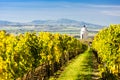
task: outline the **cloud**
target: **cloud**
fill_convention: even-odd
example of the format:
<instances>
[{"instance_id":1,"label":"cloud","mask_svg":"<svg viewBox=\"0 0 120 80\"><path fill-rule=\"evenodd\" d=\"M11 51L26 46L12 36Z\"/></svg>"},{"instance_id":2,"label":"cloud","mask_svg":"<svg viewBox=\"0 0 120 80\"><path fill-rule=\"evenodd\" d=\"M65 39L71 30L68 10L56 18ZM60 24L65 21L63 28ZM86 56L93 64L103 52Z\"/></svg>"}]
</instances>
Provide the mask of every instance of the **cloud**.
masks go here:
<instances>
[{"instance_id":1,"label":"cloud","mask_svg":"<svg viewBox=\"0 0 120 80\"><path fill-rule=\"evenodd\" d=\"M93 4L89 4L87 5L91 7L102 8L120 8L120 5L97 5Z\"/></svg>"},{"instance_id":2,"label":"cloud","mask_svg":"<svg viewBox=\"0 0 120 80\"><path fill-rule=\"evenodd\" d=\"M104 15L107 15L116 17L116 16L120 17L120 5L99 5L90 4L86 5L89 6L91 8L97 9L98 11Z\"/></svg>"},{"instance_id":3,"label":"cloud","mask_svg":"<svg viewBox=\"0 0 120 80\"><path fill-rule=\"evenodd\" d=\"M105 14L106 15L115 16L119 16L120 18L120 11L110 10L112 11L102 11L101 13Z\"/></svg>"}]
</instances>

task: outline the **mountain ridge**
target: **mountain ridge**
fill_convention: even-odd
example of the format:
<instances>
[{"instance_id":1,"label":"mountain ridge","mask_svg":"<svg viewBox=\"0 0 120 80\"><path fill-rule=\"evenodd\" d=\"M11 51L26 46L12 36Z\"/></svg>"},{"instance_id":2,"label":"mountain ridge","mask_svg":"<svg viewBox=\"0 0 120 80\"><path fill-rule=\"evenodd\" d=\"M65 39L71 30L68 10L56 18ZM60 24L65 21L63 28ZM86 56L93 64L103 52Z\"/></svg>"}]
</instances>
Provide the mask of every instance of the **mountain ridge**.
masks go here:
<instances>
[{"instance_id":1,"label":"mountain ridge","mask_svg":"<svg viewBox=\"0 0 120 80\"><path fill-rule=\"evenodd\" d=\"M53 25L51 26L59 25L63 25L67 26L70 25L77 26L81 26L86 25L88 27L100 28L104 27L104 26L96 24L86 22L82 21L80 21L69 19L61 18L63 19L53 20L34 20L30 22L23 23L19 22L14 22L2 20L0 20L0 25L4 26L9 25Z\"/></svg>"}]
</instances>

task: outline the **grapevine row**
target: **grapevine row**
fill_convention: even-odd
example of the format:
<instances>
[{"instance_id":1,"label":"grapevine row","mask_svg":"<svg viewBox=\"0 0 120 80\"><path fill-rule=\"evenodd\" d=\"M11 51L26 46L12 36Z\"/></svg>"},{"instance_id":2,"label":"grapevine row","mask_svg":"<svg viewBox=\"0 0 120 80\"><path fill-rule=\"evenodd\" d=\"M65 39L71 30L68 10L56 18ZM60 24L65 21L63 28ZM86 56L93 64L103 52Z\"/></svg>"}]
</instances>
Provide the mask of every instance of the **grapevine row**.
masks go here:
<instances>
[{"instance_id":1,"label":"grapevine row","mask_svg":"<svg viewBox=\"0 0 120 80\"><path fill-rule=\"evenodd\" d=\"M98 33L95 37L93 41L92 46L95 51L97 51L98 57L101 63L99 66L100 71L101 73L101 77L105 78L105 80L117 80L120 76L120 25L110 25L109 27L105 28Z\"/></svg>"},{"instance_id":2,"label":"grapevine row","mask_svg":"<svg viewBox=\"0 0 120 80\"><path fill-rule=\"evenodd\" d=\"M24 34L17 35L9 34L5 31L0 31L0 68L0 80L12 80L20 78L22 79L23 78L25 74L30 73L28 72L33 71L38 67L42 65L44 65L48 67L48 70L46 70L49 76L54 73L56 67L56 71L60 67L66 62L73 57L86 50L87 46L83 44L78 40L72 37L66 35L62 35L57 33L56 34L52 34L48 32L41 32L38 34L34 33L36 32L31 33L27 32Z\"/></svg>"}]
</instances>

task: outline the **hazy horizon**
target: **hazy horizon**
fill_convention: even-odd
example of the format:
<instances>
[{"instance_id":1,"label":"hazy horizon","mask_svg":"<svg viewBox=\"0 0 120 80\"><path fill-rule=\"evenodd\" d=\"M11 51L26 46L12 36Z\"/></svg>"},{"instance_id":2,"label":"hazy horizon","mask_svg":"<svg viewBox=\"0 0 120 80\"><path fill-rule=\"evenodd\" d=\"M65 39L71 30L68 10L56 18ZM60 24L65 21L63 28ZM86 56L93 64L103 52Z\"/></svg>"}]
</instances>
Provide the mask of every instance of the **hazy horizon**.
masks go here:
<instances>
[{"instance_id":1,"label":"hazy horizon","mask_svg":"<svg viewBox=\"0 0 120 80\"><path fill-rule=\"evenodd\" d=\"M3 20L17 22L29 22L35 20L55 20L63 18L75 20L79 21L83 21L96 24L103 25L116 24L120 24L120 0L24 0L0 0L0 20Z\"/></svg>"}]
</instances>

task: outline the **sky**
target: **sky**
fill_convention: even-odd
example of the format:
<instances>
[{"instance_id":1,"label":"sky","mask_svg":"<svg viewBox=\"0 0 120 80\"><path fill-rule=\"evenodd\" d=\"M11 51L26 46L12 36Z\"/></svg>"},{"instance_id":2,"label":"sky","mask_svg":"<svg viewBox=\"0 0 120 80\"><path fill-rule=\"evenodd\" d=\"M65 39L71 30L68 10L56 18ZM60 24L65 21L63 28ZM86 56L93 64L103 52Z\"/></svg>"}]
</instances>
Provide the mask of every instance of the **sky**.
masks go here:
<instances>
[{"instance_id":1,"label":"sky","mask_svg":"<svg viewBox=\"0 0 120 80\"><path fill-rule=\"evenodd\" d=\"M83 21L96 24L102 25L119 24L120 24L120 0L0 0L0 20L4 20L18 22L29 22L33 20L55 20L63 18L71 19L81 21Z\"/></svg>"}]
</instances>

